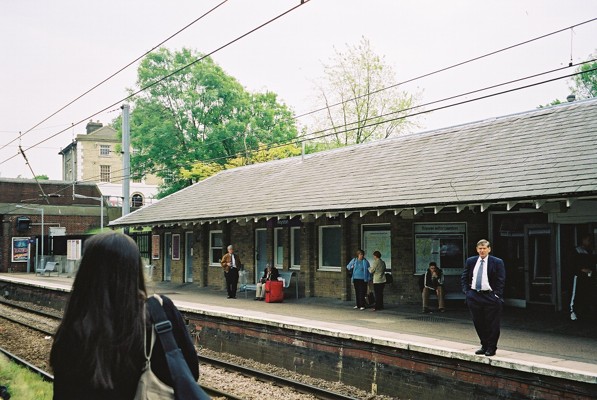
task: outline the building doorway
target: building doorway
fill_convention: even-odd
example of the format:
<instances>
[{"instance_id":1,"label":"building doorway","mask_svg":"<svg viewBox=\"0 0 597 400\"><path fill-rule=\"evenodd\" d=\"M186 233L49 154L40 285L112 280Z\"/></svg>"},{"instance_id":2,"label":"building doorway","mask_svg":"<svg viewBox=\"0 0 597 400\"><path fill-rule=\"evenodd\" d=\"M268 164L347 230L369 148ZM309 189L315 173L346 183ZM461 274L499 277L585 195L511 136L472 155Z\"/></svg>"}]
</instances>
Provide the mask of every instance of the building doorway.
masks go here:
<instances>
[{"instance_id":1,"label":"building doorway","mask_svg":"<svg viewBox=\"0 0 597 400\"><path fill-rule=\"evenodd\" d=\"M267 229L256 229L255 232L255 282L258 282L263 273L266 268L268 262L267 249Z\"/></svg>"}]
</instances>

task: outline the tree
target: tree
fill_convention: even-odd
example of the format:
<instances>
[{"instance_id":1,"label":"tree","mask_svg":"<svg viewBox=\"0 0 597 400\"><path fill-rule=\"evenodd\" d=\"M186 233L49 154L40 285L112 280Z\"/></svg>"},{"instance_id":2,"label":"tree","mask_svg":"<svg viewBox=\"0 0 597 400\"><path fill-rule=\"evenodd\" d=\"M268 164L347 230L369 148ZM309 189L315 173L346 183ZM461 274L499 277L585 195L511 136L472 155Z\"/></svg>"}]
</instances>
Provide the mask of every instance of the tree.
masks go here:
<instances>
[{"instance_id":1,"label":"tree","mask_svg":"<svg viewBox=\"0 0 597 400\"><path fill-rule=\"evenodd\" d=\"M597 61L593 61L593 62L580 65L576 71L579 72L583 72L582 74L573 76L572 79L574 85L571 89L578 99L584 99L597 97ZM589 57L592 59L597 59L597 53Z\"/></svg>"},{"instance_id":2,"label":"tree","mask_svg":"<svg viewBox=\"0 0 597 400\"><path fill-rule=\"evenodd\" d=\"M577 100L597 97L597 61L586 63L581 65L576 68L575 72L582 72L581 74L573 76L571 79L571 86L568 87L575 96ZM540 105L539 108L547 107L560 104L566 102L556 99L546 105ZM597 59L597 53L589 56L589 59Z\"/></svg>"},{"instance_id":3,"label":"tree","mask_svg":"<svg viewBox=\"0 0 597 400\"><path fill-rule=\"evenodd\" d=\"M364 36L356 46L347 45L346 52L335 50L335 55L329 64L324 64L324 80L318 87L318 102L326 105L325 115L317 118L313 131L327 130L320 135L331 134L321 139L327 148L362 143L391 136L405 130L412 123L401 117L408 115L404 110L413 106L415 100L413 96L401 90L395 85L397 81L391 66L385 63L383 58L375 54L368 40Z\"/></svg>"},{"instance_id":4,"label":"tree","mask_svg":"<svg viewBox=\"0 0 597 400\"><path fill-rule=\"evenodd\" d=\"M192 174L181 174L182 170L190 171L197 162L225 165L229 159L258 148L260 144L284 143L296 137L297 132L294 120L288 107L278 102L275 93L248 93L235 78L225 73L209 56L198 62L193 62L202 57L200 53L187 49L174 52L162 48L143 59L138 69L137 87L142 88L149 87L132 100L130 124L131 142L134 151L131 155L131 170L136 174L155 173L166 181L160 192L161 197L191 184L196 180ZM178 69L183 70L166 79L158 81ZM116 120L115 127L121 129Z\"/></svg>"},{"instance_id":5,"label":"tree","mask_svg":"<svg viewBox=\"0 0 597 400\"><path fill-rule=\"evenodd\" d=\"M49 178L46 174L43 174L35 176L35 179L40 180L49 180Z\"/></svg>"},{"instance_id":6,"label":"tree","mask_svg":"<svg viewBox=\"0 0 597 400\"><path fill-rule=\"evenodd\" d=\"M261 163L279 159L287 158L301 154L301 149L293 144L276 146L269 148L262 144L257 151L253 151L242 156L231 159L227 164L223 166L213 162L209 163L199 162L195 163L190 170L184 169L180 172L183 178L198 181L213 175L225 169L229 169L255 163Z\"/></svg>"}]
</instances>

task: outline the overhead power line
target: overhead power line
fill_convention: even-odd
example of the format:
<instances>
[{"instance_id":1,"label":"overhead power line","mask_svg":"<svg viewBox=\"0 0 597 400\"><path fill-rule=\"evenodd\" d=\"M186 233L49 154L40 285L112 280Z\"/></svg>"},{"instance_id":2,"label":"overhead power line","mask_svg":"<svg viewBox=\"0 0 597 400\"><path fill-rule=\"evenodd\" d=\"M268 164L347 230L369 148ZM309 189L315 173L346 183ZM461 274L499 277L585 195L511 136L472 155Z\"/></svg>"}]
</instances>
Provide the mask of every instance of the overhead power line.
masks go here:
<instances>
[{"instance_id":1,"label":"overhead power line","mask_svg":"<svg viewBox=\"0 0 597 400\"><path fill-rule=\"evenodd\" d=\"M308 3L311 0L302 0L299 4L287 10L256 27L221 46L188 64L153 82L141 88L133 93L90 115L73 124L73 126L81 123L109 109L118 105L127 100L169 78L206 58L244 38L295 10L300 7ZM71 128L69 127L57 132L38 142L23 150L27 151L57 136ZM1 165L17 156L19 154L16 154L4 160L0 163Z\"/></svg>"},{"instance_id":2,"label":"overhead power line","mask_svg":"<svg viewBox=\"0 0 597 400\"><path fill-rule=\"evenodd\" d=\"M228 1L229 0L223 0L223 1L194 20L156 45L151 49L135 59L106 78L66 104L27 130L23 134L2 146L0 150L4 149L7 146L17 140L57 114L71 105L120 73L147 55L191 26L215 10Z\"/></svg>"},{"instance_id":3,"label":"overhead power line","mask_svg":"<svg viewBox=\"0 0 597 400\"><path fill-rule=\"evenodd\" d=\"M536 41L574 28L586 24L596 21L597 18L593 18L564 28L562 28L537 37L502 48L452 65L427 73L417 76L395 84L358 96L317 109L294 116L295 119L300 118L329 109L360 98L374 94L417 80L442 72L485 58ZM570 61L569 67L572 63Z\"/></svg>"}]
</instances>

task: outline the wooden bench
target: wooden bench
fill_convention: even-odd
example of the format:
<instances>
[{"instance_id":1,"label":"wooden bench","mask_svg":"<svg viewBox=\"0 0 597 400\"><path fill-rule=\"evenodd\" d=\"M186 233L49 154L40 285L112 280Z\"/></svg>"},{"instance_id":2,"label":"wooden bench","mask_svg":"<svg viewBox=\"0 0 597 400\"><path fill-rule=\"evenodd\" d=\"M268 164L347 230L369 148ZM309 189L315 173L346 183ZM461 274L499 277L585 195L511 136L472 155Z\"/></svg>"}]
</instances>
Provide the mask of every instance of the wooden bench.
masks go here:
<instances>
[{"instance_id":1,"label":"wooden bench","mask_svg":"<svg viewBox=\"0 0 597 400\"><path fill-rule=\"evenodd\" d=\"M41 275L45 274L47 272L49 277L53 271L54 272L58 275L57 265L59 265L59 262L46 262L45 267L36 269L36 275L39 273Z\"/></svg>"}]
</instances>

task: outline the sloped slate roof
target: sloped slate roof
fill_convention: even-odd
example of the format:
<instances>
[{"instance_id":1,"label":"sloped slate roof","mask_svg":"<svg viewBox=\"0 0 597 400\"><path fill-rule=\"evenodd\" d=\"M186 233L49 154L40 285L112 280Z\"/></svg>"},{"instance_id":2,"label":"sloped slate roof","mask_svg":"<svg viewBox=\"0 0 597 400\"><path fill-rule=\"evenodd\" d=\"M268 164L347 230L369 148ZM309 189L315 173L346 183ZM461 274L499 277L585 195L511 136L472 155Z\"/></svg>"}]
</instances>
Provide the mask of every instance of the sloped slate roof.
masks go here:
<instances>
[{"instance_id":1,"label":"sloped slate roof","mask_svg":"<svg viewBox=\"0 0 597 400\"><path fill-rule=\"evenodd\" d=\"M114 221L112 225L155 224L308 213L390 209L474 204L589 196L597 196L597 100L587 100L423 133L403 135L388 139L318 153L227 170L169 196L154 204Z\"/></svg>"}]
</instances>

